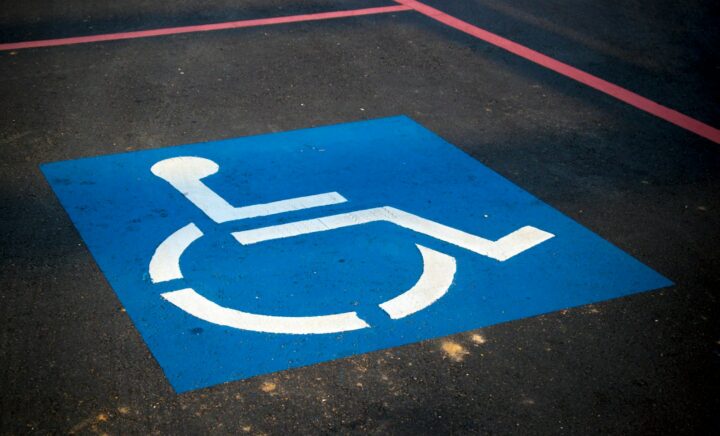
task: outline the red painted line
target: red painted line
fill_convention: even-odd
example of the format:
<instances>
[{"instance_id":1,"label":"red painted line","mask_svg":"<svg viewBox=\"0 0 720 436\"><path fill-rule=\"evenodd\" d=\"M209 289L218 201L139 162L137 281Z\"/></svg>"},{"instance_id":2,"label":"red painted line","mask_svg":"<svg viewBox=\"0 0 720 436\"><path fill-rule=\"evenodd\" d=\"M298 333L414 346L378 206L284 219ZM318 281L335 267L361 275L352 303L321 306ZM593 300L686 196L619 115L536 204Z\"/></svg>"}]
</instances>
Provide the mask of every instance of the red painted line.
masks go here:
<instances>
[{"instance_id":1,"label":"red painted line","mask_svg":"<svg viewBox=\"0 0 720 436\"><path fill-rule=\"evenodd\" d=\"M420 13L433 19L505 50L595 89L653 115L676 125L716 143L720 143L720 130L646 98L629 90L557 60L534 50L456 18L441 11L414 0L394 0L400 4L409 7Z\"/></svg>"},{"instance_id":2,"label":"red painted line","mask_svg":"<svg viewBox=\"0 0 720 436\"><path fill-rule=\"evenodd\" d=\"M257 19L209 24L155 29L147 30L75 37L0 44L0 51L45 47L130 39L141 38L197 32L203 32L280 24L331 19L349 17L407 11L413 9L403 5L388 6L360 9L289 16Z\"/></svg>"}]
</instances>

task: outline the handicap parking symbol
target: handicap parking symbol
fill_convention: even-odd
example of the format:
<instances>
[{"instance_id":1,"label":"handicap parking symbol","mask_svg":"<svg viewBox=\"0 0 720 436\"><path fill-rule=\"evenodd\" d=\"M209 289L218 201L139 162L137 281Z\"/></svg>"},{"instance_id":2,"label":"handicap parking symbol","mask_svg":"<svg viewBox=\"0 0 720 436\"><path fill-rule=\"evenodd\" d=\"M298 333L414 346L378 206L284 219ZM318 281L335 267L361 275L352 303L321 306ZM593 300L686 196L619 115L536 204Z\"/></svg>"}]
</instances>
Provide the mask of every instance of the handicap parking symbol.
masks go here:
<instances>
[{"instance_id":1,"label":"handicap parking symbol","mask_svg":"<svg viewBox=\"0 0 720 436\"><path fill-rule=\"evenodd\" d=\"M484 166L405 116L47 164L41 168L137 328L178 392L409 343L670 285L668 280Z\"/></svg>"}]
</instances>

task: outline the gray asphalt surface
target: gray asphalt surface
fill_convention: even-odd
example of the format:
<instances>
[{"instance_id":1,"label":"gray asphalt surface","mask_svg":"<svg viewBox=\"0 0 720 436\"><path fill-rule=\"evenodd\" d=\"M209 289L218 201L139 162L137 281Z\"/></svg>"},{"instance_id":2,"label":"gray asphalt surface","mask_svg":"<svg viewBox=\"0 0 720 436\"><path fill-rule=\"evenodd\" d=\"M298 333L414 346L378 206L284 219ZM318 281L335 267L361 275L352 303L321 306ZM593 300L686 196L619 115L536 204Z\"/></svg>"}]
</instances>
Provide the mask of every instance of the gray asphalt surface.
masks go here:
<instances>
[{"instance_id":1,"label":"gray asphalt surface","mask_svg":"<svg viewBox=\"0 0 720 436\"><path fill-rule=\"evenodd\" d=\"M718 145L413 12L0 53L0 292L0 432L4 434L207 434L359 433L393 434L713 434L720 428L720 332L717 295L720 266L720 151ZM38 169L39 163L398 115L406 114L676 283L673 287L438 339L176 395ZM626 1L471 1L429 1L431 5L649 97L714 126L720 125L718 9L717 2ZM132 1L101 5L75 0L52 6L30 0L0 8L0 42L47 38L387 5L380 1L251 1L172 2Z\"/></svg>"}]
</instances>

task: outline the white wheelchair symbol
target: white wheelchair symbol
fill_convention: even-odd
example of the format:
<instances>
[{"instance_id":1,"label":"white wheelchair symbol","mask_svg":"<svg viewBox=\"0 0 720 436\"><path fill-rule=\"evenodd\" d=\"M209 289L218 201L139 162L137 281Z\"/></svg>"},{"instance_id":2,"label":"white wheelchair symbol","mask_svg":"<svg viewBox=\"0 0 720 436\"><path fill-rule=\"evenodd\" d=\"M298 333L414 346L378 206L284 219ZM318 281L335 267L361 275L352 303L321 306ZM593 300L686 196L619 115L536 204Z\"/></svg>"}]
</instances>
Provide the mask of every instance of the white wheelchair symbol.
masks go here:
<instances>
[{"instance_id":1,"label":"white wheelchair symbol","mask_svg":"<svg viewBox=\"0 0 720 436\"><path fill-rule=\"evenodd\" d=\"M495 241L461 231L389 206L374 208L230 233L241 245L250 245L266 241L292 237L381 221L388 222L413 231L466 249L501 262L511 258L555 236L532 226L522 227ZM176 189L216 223L253 218L342 203L347 201L341 194L333 192L235 208L203 183L202 179L219 171L217 163L204 158L187 156L163 160L153 165L151 171ZM307 317L272 316L246 312L218 305L189 287L161 294L164 299L186 312L202 320L219 325L258 332L286 334L324 334L356 330L371 327L354 312L349 312ZM401 319L426 308L445 295L452 284L456 269L456 261L454 257L417 244L423 261L423 272L415 284L409 289L378 306L393 319ZM153 284L184 278L179 264L181 256L192 243L203 236L203 232L192 222L169 235L157 248L149 264L149 274Z\"/></svg>"}]
</instances>

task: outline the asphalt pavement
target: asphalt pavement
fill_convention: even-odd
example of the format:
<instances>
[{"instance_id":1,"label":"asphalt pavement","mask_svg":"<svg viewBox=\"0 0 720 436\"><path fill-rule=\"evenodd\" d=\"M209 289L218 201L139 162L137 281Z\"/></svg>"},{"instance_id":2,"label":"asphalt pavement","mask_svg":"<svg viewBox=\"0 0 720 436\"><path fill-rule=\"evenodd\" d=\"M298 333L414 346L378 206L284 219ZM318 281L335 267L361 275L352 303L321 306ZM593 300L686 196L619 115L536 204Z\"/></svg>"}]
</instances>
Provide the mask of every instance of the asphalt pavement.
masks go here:
<instances>
[{"instance_id":1,"label":"asphalt pavement","mask_svg":"<svg viewBox=\"0 0 720 436\"><path fill-rule=\"evenodd\" d=\"M12 434L714 434L720 426L720 333L717 291L720 287L720 145L714 142L411 10L373 15L51 47L0 51L0 223L4 237L0 239L0 433ZM41 172L43 163L372 119L405 114L675 283L670 287L505 323L441 338L241 380L179 394L174 391ZM426 4L621 86L711 126L720 126L720 53L717 2L706 1L456 1ZM0 10L0 43L89 35L394 5L391 1L210 1L93 3L76 0L50 5L28 0Z\"/></svg>"}]
</instances>

